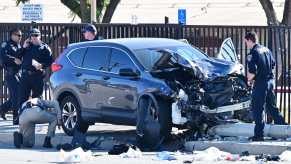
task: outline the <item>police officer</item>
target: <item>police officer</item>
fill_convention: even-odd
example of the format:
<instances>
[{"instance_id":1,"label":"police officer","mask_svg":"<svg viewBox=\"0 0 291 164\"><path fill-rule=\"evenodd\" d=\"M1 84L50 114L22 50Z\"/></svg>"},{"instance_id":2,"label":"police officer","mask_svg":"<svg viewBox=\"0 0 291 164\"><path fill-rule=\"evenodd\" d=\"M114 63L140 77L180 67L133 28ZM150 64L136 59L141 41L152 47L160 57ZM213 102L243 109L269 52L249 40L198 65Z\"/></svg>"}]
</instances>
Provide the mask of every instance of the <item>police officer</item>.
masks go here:
<instances>
[{"instance_id":1,"label":"police officer","mask_svg":"<svg viewBox=\"0 0 291 164\"><path fill-rule=\"evenodd\" d=\"M13 109L13 121L14 125L18 114L17 105L19 78L18 73L20 68L21 60L20 61L21 56L22 48L20 44L22 33L20 29L16 28L10 31L10 39L7 41L2 43L0 53L2 61L2 65L5 71L5 79L8 87L9 93L9 100L4 103L0 108L0 112L3 119L6 119L4 114L8 112L8 110Z\"/></svg>"},{"instance_id":2,"label":"police officer","mask_svg":"<svg viewBox=\"0 0 291 164\"><path fill-rule=\"evenodd\" d=\"M51 138L54 137L56 128L57 125L61 126L61 111L59 105L59 103L55 100L50 101L48 100L43 100L39 98L34 98L24 102L20 111L19 122L19 132L14 132L13 136L14 138L14 144L16 148L27 147L33 147L35 143L35 126L36 124L40 124L49 123L47 135L44 140L43 147L49 148L53 147L51 143Z\"/></svg>"},{"instance_id":3,"label":"police officer","mask_svg":"<svg viewBox=\"0 0 291 164\"><path fill-rule=\"evenodd\" d=\"M104 39L102 37L97 35L97 31L95 26L91 24L87 24L82 31L83 35L85 39L85 41L89 41L98 40Z\"/></svg>"},{"instance_id":4,"label":"police officer","mask_svg":"<svg viewBox=\"0 0 291 164\"><path fill-rule=\"evenodd\" d=\"M255 141L264 141L264 121L262 115L263 115L264 105L267 113L274 119L275 124L286 124L276 105L276 101L274 91L273 92L274 86L274 77L273 70L275 66L275 62L271 52L269 49L257 43L257 36L255 32L248 32L245 37L245 41L247 48L251 49L249 54L247 57L248 69L248 73L247 77L250 85L253 83L252 100L252 110L255 123L254 136L249 139Z\"/></svg>"},{"instance_id":5,"label":"police officer","mask_svg":"<svg viewBox=\"0 0 291 164\"><path fill-rule=\"evenodd\" d=\"M20 92L18 104L18 109L20 108L22 103L28 100L29 97L32 90L32 94L31 97L34 98L42 96L44 83L43 78L44 78L46 73L46 69L52 64L53 60L51 51L48 45L41 41L41 35L40 31L36 28L33 28L30 32L30 38L26 39L23 45L24 50L23 51L23 56L22 60L21 71L20 88Z\"/></svg>"}]
</instances>

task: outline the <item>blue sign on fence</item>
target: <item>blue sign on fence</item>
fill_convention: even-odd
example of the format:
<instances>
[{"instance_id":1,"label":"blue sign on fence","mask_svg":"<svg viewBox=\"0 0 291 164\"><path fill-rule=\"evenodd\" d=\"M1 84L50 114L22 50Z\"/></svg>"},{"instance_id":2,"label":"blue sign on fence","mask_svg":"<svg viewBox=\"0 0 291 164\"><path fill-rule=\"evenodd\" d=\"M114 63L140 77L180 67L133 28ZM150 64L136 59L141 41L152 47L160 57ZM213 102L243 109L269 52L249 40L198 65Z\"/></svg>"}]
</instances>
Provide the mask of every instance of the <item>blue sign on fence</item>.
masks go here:
<instances>
[{"instance_id":1,"label":"blue sign on fence","mask_svg":"<svg viewBox=\"0 0 291 164\"><path fill-rule=\"evenodd\" d=\"M181 24L186 25L186 9L178 9L178 23Z\"/></svg>"}]
</instances>

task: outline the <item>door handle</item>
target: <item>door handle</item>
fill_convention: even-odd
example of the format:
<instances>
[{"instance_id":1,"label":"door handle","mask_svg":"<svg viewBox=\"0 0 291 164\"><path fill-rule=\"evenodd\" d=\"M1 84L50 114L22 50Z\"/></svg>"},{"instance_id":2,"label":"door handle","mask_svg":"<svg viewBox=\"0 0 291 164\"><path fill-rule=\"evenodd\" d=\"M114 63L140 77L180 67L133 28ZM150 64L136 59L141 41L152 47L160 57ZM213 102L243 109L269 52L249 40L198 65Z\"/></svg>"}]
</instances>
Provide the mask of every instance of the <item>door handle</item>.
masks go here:
<instances>
[{"instance_id":1,"label":"door handle","mask_svg":"<svg viewBox=\"0 0 291 164\"><path fill-rule=\"evenodd\" d=\"M77 77L79 77L83 74L81 73L77 72L79 73L75 73L76 78Z\"/></svg>"},{"instance_id":2,"label":"door handle","mask_svg":"<svg viewBox=\"0 0 291 164\"><path fill-rule=\"evenodd\" d=\"M103 76L104 81L105 80L109 80L111 78L108 76Z\"/></svg>"}]
</instances>

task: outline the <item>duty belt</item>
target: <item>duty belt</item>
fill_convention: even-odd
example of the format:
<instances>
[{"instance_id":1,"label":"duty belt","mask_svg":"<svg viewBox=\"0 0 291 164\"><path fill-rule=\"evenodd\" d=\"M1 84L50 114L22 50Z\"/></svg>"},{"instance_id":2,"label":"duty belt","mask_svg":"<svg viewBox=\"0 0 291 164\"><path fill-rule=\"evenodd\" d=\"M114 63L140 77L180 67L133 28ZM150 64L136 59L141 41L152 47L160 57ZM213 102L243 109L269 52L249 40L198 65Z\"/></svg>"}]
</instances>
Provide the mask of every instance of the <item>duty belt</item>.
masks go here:
<instances>
[{"instance_id":1,"label":"duty belt","mask_svg":"<svg viewBox=\"0 0 291 164\"><path fill-rule=\"evenodd\" d=\"M21 72L25 74L31 75L38 74L42 74L40 72L28 70L26 69L22 69Z\"/></svg>"}]
</instances>

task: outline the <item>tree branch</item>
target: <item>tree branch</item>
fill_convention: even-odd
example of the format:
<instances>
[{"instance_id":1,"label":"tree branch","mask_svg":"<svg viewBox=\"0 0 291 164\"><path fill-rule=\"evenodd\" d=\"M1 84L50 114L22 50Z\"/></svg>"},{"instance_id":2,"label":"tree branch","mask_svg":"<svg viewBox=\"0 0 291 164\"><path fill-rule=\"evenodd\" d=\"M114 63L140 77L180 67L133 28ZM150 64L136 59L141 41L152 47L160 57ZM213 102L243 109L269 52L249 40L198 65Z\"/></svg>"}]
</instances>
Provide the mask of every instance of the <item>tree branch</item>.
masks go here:
<instances>
[{"instance_id":1,"label":"tree branch","mask_svg":"<svg viewBox=\"0 0 291 164\"><path fill-rule=\"evenodd\" d=\"M265 12L267 19L268 26L269 25L279 25L279 22L277 18L276 13L273 6L272 2L269 0L259 0L263 8L263 9Z\"/></svg>"},{"instance_id":2,"label":"tree branch","mask_svg":"<svg viewBox=\"0 0 291 164\"><path fill-rule=\"evenodd\" d=\"M73 12L79 16L81 19L82 17L80 7L80 1L76 0L61 0L61 4L62 3L67 7Z\"/></svg>"},{"instance_id":3,"label":"tree branch","mask_svg":"<svg viewBox=\"0 0 291 164\"><path fill-rule=\"evenodd\" d=\"M291 1L289 0L285 0L284 9L282 23L284 25L291 25L291 7L290 7L291 5Z\"/></svg>"},{"instance_id":4,"label":"tree branch","mask_svg":"<svg viewBox=\"0 0 291 164\"><path fill-rule=\"evenodd\" d=\"M116 10L117 7L120 1L121 0L110 0L110 2L108 6L107 5L105 13L103 17L102 23L110 23L111 20L115 10Z\"/></svg>"}]
</instances>

